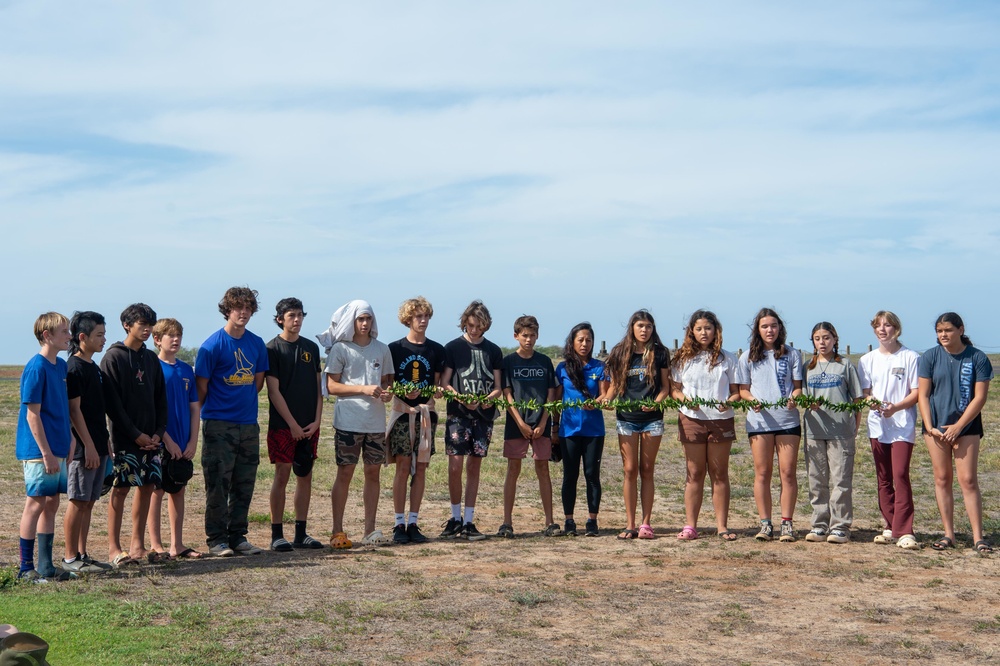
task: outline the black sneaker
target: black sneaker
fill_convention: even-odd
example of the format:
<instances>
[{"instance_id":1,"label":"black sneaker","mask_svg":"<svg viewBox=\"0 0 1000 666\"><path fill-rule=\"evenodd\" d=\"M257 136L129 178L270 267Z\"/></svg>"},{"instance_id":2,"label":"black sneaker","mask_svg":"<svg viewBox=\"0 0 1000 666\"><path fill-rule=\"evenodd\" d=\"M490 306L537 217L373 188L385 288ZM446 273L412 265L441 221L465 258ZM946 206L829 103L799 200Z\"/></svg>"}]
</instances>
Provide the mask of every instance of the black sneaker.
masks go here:
<instances>
[{"instance_id":1,"label":"black sneaker","mask_svg":"<svg viewBox=\"0 0 1000 666\"><path fill-rule=\"evenodd\" d=\"M469 541L478 541L487 539L486 535L481 533L471 521L463 525L461 533L461 536Z\"/></svg>"},{"instance_id":2,"label":"black sneaker","mask_svg":"<svg viewBox=\"0 0 1000 666\"><path fill-rule=\"evenodd\" d=\"M461 520L452 518L445 523L443 531L440 533L439 538L450 539L458 537L462 533L463 527L463 523Z\"/></svg>"},{"instance_id":3,"label":"black sneaker","mask_svg":"<svg viewBox=\"0 0 1000 666\"><path fill-rule=\"evenodd\" d=\"M407 526L406 531L410 543L426 543L428 539L421 531L416 523L412 523Z\"/></svg>"},{"instance_id":4,"label":"black sneaker","mask_svg":"<svg viewBox=\"0 0 1000 666\"><path fill-rule=\"evenodd\" d=\"M565 520L563 534L566 536L577 536L577 529L575 521L572 519Z\"/></svg>"},{"instance_id":5,"label":"black sneaker","mask_svg":"<svg viewBox=\"0 0 1000 666\"><path fill-rule=\"evenodd\" d=\"M410 541L405 524L397 524L393 530L393 543L399 545L408 544Z\"/></svg>"},{"instance_id":6,"label":"black sneaker","mask_svg":"<svg viewBox=\"0 0 1000 666\"><path fill-rule=\"evenodd\" d=\"M759 531L754 538L759 541L771 541L773 538L773 523L770 521L761 521Z\"/></svg>"},{"instance_id":7,"label":"black sneaker","mask_svg":"<svg viewBox=\"0 0 1000 666\"><path fill-rule=\"evenodd\" d=\"M585 536L590 537L595 537L599 536L598 523L596 519L589 519L586 521L585 532Z\"/></svg>"},{"instance_id":8,"label":"black sneaker","mask_svg":"<svg viewBox=\"0 0 1000 666\"><path fill-rule=\"evenodd\" d=\"M498 528L497 536L502 538L513 539L514 537L514 532L512 526L509 524L503 524Z\"/></svg>"}]
</instances>

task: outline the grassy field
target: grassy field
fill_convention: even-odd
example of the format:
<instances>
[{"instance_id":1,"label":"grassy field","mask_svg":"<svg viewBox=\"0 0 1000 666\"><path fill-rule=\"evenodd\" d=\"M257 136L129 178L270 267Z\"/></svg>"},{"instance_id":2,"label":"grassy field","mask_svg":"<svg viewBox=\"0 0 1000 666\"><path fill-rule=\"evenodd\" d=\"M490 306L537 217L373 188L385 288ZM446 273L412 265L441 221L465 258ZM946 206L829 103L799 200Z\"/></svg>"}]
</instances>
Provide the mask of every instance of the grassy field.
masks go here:
<instances>
[{"instance_id":1,"label":"grassy field","mask_svg":"<svg viewBox=\"0 0 1000 666\"><path fill-rule=\"evenodd\" d=\"M752 495L752 462L742 425L732 450L731 475L733 490L730 527L745 532L742 539L726 544L710 531L692 543L673 538L683 523L684 460L672 413L657 463L654 541L624 543L613 538L623 524L622 469L614 435L609 436L603 466L602 536L598 538L546 538L536 481L530 464L524 466L515 516L519 538L476 543L433 541L424 546L281 554L192 562L169 562L48 586L17 585L13 580L24 485L13 448L18 402L17 368L0 367L0 620L47 638L55 664L131 664L366 663L379 659L423 663L624 663L991 662L1000 654L1000 616L996 606L1000 555L980 559L972 551L960 493L956 490L959 549L911 552L870 543L881 526L876 500L874 470L863 433L859 436L855 481L855 540L848 544L760 544L749 537L757 520ZM1000 455L997 451L1000 401L988 402L980 467L988 539L1000 541ZM490 534L500 525L504 470L499 422L493 450L485 461L476 524ZM925 446L917 444L912 465L918 539L927 543L941 530ZM334 474L331 429L325 426L315 476L310 531L325 540L329 538L329 492ZM445 456L437 454L431 464L421 522L429 535L448 517ZM262 545L269 541L267 494L273 474L265 454L252 507L250 540ZM186 533L189 545L203 546L203 485L197 474L189 487ZM361 537L361 478L355 479L346 517L349 533ZM379 526L391 529L391 469L383 469ZM809 526L808 490L800 461L797 525L801 536ZM106 545L106 503L96 509L91 552L102 553ZM559 493L562 471L553 466L556 515L561 518ZM702 528L715 524L707 495L701 517ZM56 552L61 552L61 511L57 521ZM576 516L585 517L582 484Z\"/></svg>"}]
</instances>

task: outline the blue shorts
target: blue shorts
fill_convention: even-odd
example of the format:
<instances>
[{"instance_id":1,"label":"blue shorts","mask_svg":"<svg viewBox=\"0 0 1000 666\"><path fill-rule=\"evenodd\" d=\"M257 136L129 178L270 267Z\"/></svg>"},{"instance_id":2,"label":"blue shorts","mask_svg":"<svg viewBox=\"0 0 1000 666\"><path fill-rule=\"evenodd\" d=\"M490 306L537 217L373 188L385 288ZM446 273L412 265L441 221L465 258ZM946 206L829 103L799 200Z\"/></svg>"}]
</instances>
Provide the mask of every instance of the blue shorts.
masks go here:
<instances>
[{"instance_id":1,"label":"blue shorts","mask_svg":"<svg viewBox=\"0 0 1000 666\"><path fill-rule=\"evenodd\" d=\"M617 422L617 434L627 436L644 433L653 436L662 436L664 433L664 424L662 420L656 420L645 423L635 423L619 419Z\"/></svg>"},{"instance_id":2,"label":"blue shorts","mask_svg":"<svg viewBox=\"0 0 1000 666\"><path fill-rule=\"evenodd\" d=\"M26 495L30 497L42 497L55 496L67 493L67 468L65 458L60 458L59 463L59 471L52 474L46 473L43 461L39 459L35 460L23 461L23 467Z\"/></svg>"}]
</instances>

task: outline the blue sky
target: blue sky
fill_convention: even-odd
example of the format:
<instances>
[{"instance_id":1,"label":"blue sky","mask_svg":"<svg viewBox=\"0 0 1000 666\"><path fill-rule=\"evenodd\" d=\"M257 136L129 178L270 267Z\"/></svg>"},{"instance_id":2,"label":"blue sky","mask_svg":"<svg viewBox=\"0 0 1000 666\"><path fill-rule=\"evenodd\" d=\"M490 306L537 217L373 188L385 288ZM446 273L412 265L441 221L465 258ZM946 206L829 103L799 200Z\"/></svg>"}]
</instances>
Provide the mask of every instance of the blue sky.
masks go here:
<instances>
[{"instance_id":1,"label":"blue sky","mask_svg":"<svg viewBox=\"0 0 1000 666\"><path fill-rule=\"evenodd\" d=\"M1000 133L1000 7L992 3L715 3L699 6L655 2L361 3L64 3L7 1L0 3L0 215L7 278L0 286L5 312L0 363L23 363L36 349L31 322L43 310L97 309L113 321L108 338L119 339L116 316L130 302L143 301L186 325L185 346L195 346L223 322L214 305L229 285L259 289L263 315L283 296L297 295L307 303L309 333L321 331L335 307L355 297L373 302L385 341L403 335L394 313L402 299L423 293L437 309L429 333L443 342L457 335L457 316L470 299L482 298L495 316L491 339L513 346L511 322L525 312L540 318L542 344L561 343L572 324L589 319L610 348L633 309L651 308L663 339L680 338L688 313L703 306L721 316L728 348L746 347L747 325L760 306L774 306L784 315L791 339L804 348L813 323L829 319L856 350L874 341L867 323L876 309L894 309L904 321L904 342L919 350L934 344L933 319L944 310L959 311L978 347L1000 352L1000 315L990 296L1000 280ZM259 314L250 327L268 339L278 330Z\"/></svg>"}]
</instances>

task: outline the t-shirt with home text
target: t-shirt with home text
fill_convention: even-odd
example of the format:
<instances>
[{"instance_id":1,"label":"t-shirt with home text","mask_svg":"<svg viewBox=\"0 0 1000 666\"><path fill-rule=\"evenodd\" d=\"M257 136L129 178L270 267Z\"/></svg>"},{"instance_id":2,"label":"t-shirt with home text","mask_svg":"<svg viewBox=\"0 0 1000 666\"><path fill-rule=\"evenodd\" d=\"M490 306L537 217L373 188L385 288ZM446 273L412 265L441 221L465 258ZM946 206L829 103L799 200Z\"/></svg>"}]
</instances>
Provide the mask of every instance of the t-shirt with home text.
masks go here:
<instances>
[{"instance_id":1,"label":"t-shirt with home text","mask_svg":"<svg viewBox=\"0 0 1000 666\"><path fill-rule=\"evenodd\" d=\"M651 379L648 375L648 369L642 353L633 353L630 359L622 399L627 400L639 400L656 397L663 387L662 382L662 370L669 368L669 354L665 348L659 348L654 353L653 371ZM631 423L642 424L649 423L663 419L663 411L659 409L651 411L644 411L640 409L633 411L617 410L617 418Z\"/></svg>"},{"instance_id":2,"label":"t-shirt with home text","mask_svg":"<svg viewBox=\"0 0 1000 666\"><path fill-rule=\"evenodd\" d=\"M40 404L40 419L49 448L53 456L65 459L68 455L72 436L66 383L67 373L67 362L58 356L54 363L37 353L24 367L20 381L20 404L15 447L17 460L34 460L42 458L42 452L27 422L28 404Z\"/></svg>"},{"instance_id":3,"label":"t-shirt with home text","mask_svg":"<svg viewBox=\"0 0 1000 666\"><path fill-rule=\"evenodd\" d=\"M293 342L287 341L278 335L266 344L269 361L269 367L265 375L277 378L279 392L296 424L303 428L315 420L320 389L319 376L322 368L318 344L301 336ZM269 400L269 417L268 430L280 430L289 429L289 425Z\"/></svg>"},{"instance_id":4,"label":"t-shirt with home text","mask_svg":"<svg viewBox=\"0 0 1000 666\"><path fill-rule=\"evenodd\" d=\"M230 336L223 327L211 335L202 345L196 357L195 373L197 377L208 378L208 389L201 413L203 419L219 420L244 425L256 424L258 420L258 393L255 377L256 373L265 373L269 367L267 351L263 339L246 329L239 339Z\"/></svg>"},{"instance_id":5,"label":"t-shirt with home text","mask_svg":"<svg viewBox=\"0 0 1000 666\"><path fill-rule=\"evenodd\" d=\"M918 372L919 378L931 379L932 387L929 399L931 415L933 426L940 430L958 421L974 397L976 383L990 381L993 377L992 364L983 352L968 344L960 354L951 354L940 344L924 353L920 360ZM930 430L931 424L925 423L924 427Z\"/></svg>"},{"instance_id":6,"label":"t-shirt with home text","mask_svg":"<svg viewBox=\"0 0 1000 666\"><path fill-rule=\"evenodd\" d=\"M863 355L858 364L859 381L862 389L871 391L871 397L884 402L897 403L905 399L918 385L918 366L920 357L918 353L901 345L895 353L885 354L876 349ZM884 444L890 444L897 441L914 444L916 436L916 406L912 406L886 417L876 410L870 410L867 421L868 437Z\"/></svg>"},{"instance_id":7,"label":"t-shirt with home text","mask_svg":"<svg viewBox=\"0 0 1000 666\"><path fill-rule=\"evenodd\" d=\"M802 380L802 369L801 352L790 346L786 346L786 352L776 359L773 350L767 350L761 360L753 363L749 360L749 351L744 352L739 359L736 376L738 385L749 385L750 392L755 399L762 402L777 403L790 396L794 388L794 382ZM748 410L746 416L746 427L748 434L766 433L795 428L800 425L800 416L797 408L790 409L780 406L758 411Z\"/></svg>"},{"instance_id":8,"label":"t-shirt with home text","mask_svg":"<svg viewBox=\"0 0 1000 666\"><path fill-rule=\"evenodd\" d=\"M69 400L80 398L80 409L89 435L93 443L98 456L105 456L109 454L109 437L103 387L103 376L97 363L85 360L77 356L71 356L67 363L67 390ZM77 440L77 448L73 458L80 460L85 457L84 445L74 427L73 433Z\"/></svg>"},{"instance_id":9,"label":"t-shirt with home text","mask_svg":"<svg viewBox=\"0 0 1000 666\"><path fill-rule=\"evenodd\" d=\"M421 389L431 386L434 382L436 374L443 372L445 353L444 347L435 341L427 340L423 343L414 343L405 338L389 343L395 374L395 381L405 384L409 384ZM412 399L400 397L403 402L412 407L433 402L433 396L424 397L418 396Z\"/></svg>"},{"instance_id":10,"label":"t-shirt with home text","mask_svg":"<svg viewBox=\"0 0 1000 666\"><path fill-rule=\"evenodd\" d=\"M471 343L463 336L451 341L445 345L445 368L453 369L449 384L460 394L487 395L495 389L493 371L501 369L503 358L502 350L495 344L484 338L477 344ZM497 416L497 408L479 406L472 411L460 402L453 400L448 402L447 413L448 417L476 418L492 422Z\"/></svg>"},{"instance_id":11,"label":"t-shirt with home text","mask_svg":"<svg viewBox=\"0 0 1000 666\"><path fill-rule=\"evenodd\" d=\"M806 375L803 384L803 394L814 397L821 397L833 403L852 403L863 395L857 372L849 360L845 359L841 362L835 361L826 362L819 360L814 368L806 370ZM803 409L803 422L805 437L814 440L846 440L853 441L856 435L856 416L850 411L836 412L824 407L816 409Z\"/></svg>"},{"instance_id":12,"label":"t-shirt with home text","mask_svg":"<svg viewBox=\"0 0 1000 666\"><path fill-rule=\"evenodd\" d=\"M535 351L530 358L524 358L515 352L504 357L502 363L502 383L504 389L511 388L513 400L526 402L534 400L539 406L535 409L519 408L518 411L525 423L533 428L539 424L545 412L542 406L547 401L548 391L555 388L555 373L551 358ZM504 439L518 439L523 437L514 419L509 414L505 422ZM551 437L551 419L547 419L542 433L543 437Z\"/></svg>"},{"instance_id":13,"label":"t-shirt with home text","mask_svg":"<svg viewBox=\"0 0 1000 666\"><path fill-rule=\"evenodd\" d=\"M191 438L191 403L198 403L198 396L194 371L190 365L178 359L173 365L160 359L167 398L167 432L183 453L186 450Z\"/></svg>"},{"instance_id":14,"label":"t-shirt with home text","mask_svg":"<svg viewBox=\"0 0 1000 666\"><path fill-rule=\"evenodd\" d=\"M352 341L340 341L335 343L330 351L324 373L334 375L340 375L340 383L347 385L381 385L383 375L393 376L392 357L387 345L373 338L366 346L360 346ZM379 399L365 395L339 396L335 402L333 425L338 430L357 433L384 433L386 426L386 404Z\"/></svg>"}]
</instances>

